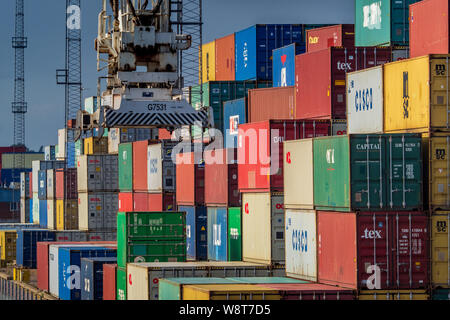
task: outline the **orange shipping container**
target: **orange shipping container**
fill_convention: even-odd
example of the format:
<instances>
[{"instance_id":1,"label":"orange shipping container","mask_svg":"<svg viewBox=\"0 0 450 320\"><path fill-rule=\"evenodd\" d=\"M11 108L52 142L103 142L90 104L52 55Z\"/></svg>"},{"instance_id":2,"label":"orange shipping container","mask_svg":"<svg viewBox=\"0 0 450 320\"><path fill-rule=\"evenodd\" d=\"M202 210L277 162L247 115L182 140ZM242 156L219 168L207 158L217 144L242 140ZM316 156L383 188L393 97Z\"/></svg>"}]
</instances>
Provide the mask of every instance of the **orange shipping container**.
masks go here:
<instances>
[{"instance_id":1,"label":"orange shipping container","mask_svg":"<svg viewBox=\"0 0 450 320\"><path fill-rule=\"evenodd\" d=\"M147 163L148 141L145 140L133 142L133 191L148 191L147 167Z\"/></svg>"},{"instance_id":2,"label":"orange shipping container","mask_svg":"<svg viewBox=\"0 0 450 320\"><path fill-rule=\"evenodd\" d=\"M326 49L330 47L348 47L346 48L354 47L355 38L354 25L350 24L344 24L312 29L306 31L307 52L312 52L321 50Z\"/></svg>"},{"instance_id":3,"label":"orange shipping container","mask_svg":"<svg viewBox=\"0 0 450 320\"><path fill-rule=\"evenodd\" d=\"M216 74L215 79L217 81L235 81L235 36L233 32L233 34L216 40L216 66L215 70Z\"/></svg>"},{"instance_id":4,"label":"orange shipping container","mask_svg":"<svg viewBox=\"0 0 450 320\"><path fill-rule=\"evenodd\" d=\"M272 120L279 120L296 119L296 110L295 106L296 90L294 86L288 87L266 88L249 90L248 101L248 115L249 123Z\"/></svg>"}]
</instances>

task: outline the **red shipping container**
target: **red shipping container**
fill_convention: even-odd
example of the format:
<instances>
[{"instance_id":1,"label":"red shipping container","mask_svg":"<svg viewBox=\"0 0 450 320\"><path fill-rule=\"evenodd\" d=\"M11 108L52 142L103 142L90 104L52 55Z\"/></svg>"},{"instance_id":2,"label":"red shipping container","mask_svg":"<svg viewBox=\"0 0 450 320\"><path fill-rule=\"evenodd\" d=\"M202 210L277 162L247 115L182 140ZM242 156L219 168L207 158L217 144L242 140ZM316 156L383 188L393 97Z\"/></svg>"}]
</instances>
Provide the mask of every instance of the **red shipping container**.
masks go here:
<instances>
[{"instance_id":1,"label":"red shipping container","mask_svg":"<svg viewBox=\"0 0 450 320\"><path fill-rule=\"evenodd\" d=\"M67 195L66 199L73 200L78 199L77 180L77 168L68 168L65 172L64 169L56 169L55 177L56 181L55 184L56 190L55 197L60 200L64 199L64 190L66 190ZM64 183L64 178L66 180Z\"/></svg>"},{"instance_id":2,"label":"red shipping container","mask_svg":"<svg viewBox=\"0 0 450 320\"><path fill-rule=\"evenodd\" d=\"M273 120L261 122L244 124L239 125L238 136L238 187L240 192L283 192L284 187L283 174L283 141L293 140L324 136L329 136L331 128L330 121L296 120Z\"/></svg>"},{"instance_id":3,"label":"red shipping container","mask_svg":"<svg viewBox=\"0 0 450 320\"><path fill-rule=\"evenodd\" d=\"M159 129L158 132L158 136L159 140L171 140L171 134L168 130L164 129Z\"/></svg>"},{"instance_id":4,"label":"red shipping container","mask_svg":"<svg viewBox=\"0 0 450 320\"><path fill-rule=\"evenodd\" d=\"M417 57L430 54L446 54L450 53L449 34L449 0L424 0L411 5L409 9L410 55L411 58Z\"/></svg>"},{"instance_id":5,"label":"red shipping container","mask_svg":"<svg viewBox=\"0 0 450 320\"><path fill-rule=\"evenodd\" d=\"M156 194L148 194L148 211L152 212L153 211L159 212L162 211L175 211L176 209L176 198L175 193L158 193Z\"/></svg>"},{"instance_id":6,"label":"red shipping container","mask_svg":"<svg viewBox=\"0 0 450 320\"><path fill-rule=\"evenodd\" d=\"M38 288L45 291L49 291L49 245L65 244L69 245L70 244L88 244L91 242L80 242L58 241L53 242L37 242L37 261L36 259L37 267L37 284ZM99 241L95 244L106 244L115 245L117 242L105 241Z\"/></svg>"},{"instance_id":7,"label":"red shipping container","mask_svg":"<svg viewBox=\"0 0 450 320\"><path fill-rule=\"evenodd\" d=\"M312 29L306 31L306 40L307 52L311 52L318 51L332 47L344 47L349 48L354 47L355 41L355 33L353 24L344 24L340 25L330 26L320 28Z\"/></svg>"},{"instance_id":8,"label":"red shipping container","mask_svg":"<svg viewBox=\"0 0 450 320\"><path fill-rule=\"evenodd\" d=\"M177 154L176 173L176 195L177 205L191 206L204 205L204 159L195 159L193 151L189 153L181 153Z\"/></svg>"},{"instance_id":9,"label":"red shipping container","mask_svg":"<svg viewBox=\"0 0 450 320\"><path fill-rule=\"evenodd\" d=\"M119 212L132 212L134 207L133 197L133 193L129 192L119 192L118 196L119 204Z\"/></svg>"},{"instance_id":10,"label":"red shipping container","mask_svg":"<svg viewBox=\"0 0 450 320\"><path fill-rule=\"evenodd\" d=\"M234 33L232 34L215 40L215 46L216 44L215 53L216 54L215 61L215 81L235 81L235 37Z\"/></svg>"},{"instance_id":11,"label":"red shipping container","mask_svg":"<svg viewBox=\"0 0 450 320\"><path fill-rule=\"evenodd\" d=\"M138 212L145 212L149 211L148 205L149 203L148 197L148 193L141 193L137 192L133 194L133 211Z\"/></svg>"},{"instance_id":12,"label":"red shipping container","mask_svg":"<svg viewBox=\"0 0 450 320\"><path fill-rule=\"evenodd\" d=\"M355 292L350 289L340 288L333 286L316 283L294 283L280 284L269 283L265 284L256 284L259 286L268 287L279 291L282 300L355 300Z\"/></svg>"},{"instance_id":13,"label":"red shipping container","mask_svg":"<svg viewBox=\"0 0 450 320\"><path fill-rule=\"evenodd\" d=\"M357 289L373 289L377 288L388 290L413 289L423 289L428 287L429 236L427 216L421 212L401 212L353 213L327 212L318 211L317 219L318 245L318 282L328 284ZM379 282L375 281L378 276Z\"/></svg>"},{"instance_id":14,"label":"red shipping container","mask_svg":"<svg viewBox=\"0 0 450 320\"><path fill-rule=\"evenodd\" d=\"M139 141L133 142L133 191L148 191L147 168L147 164L148 140Z\"/></svg>"},{"instance_id":15,"label":"red shipping container","mask_svg":"<svg viewBox=\"0 0 450 320\"><path fill-rule=\"evenodd\" d=\"M218 149L216 150L207 150L204 155L205 159L205 203L207 206L230 207L241 207L241 199L238 187L238 167L236 159L236 149Z\"/></svg>"},{"instance_id":16,"label":"red shipping container","mask_svg":"<svg viewBox=\"0 0 450 320\"><path fill-rule=\"evenodd\" d=\"M363 48L331 48L319 51L297 55L296 58L296 117L299 119L346 119L346 73L364 69L391 62L392 48Z\"/></svg>"},{"instance_id":17,"label":"red shipping container","mask_svg":"<svg viewBox=\"0 0 450 320\"><path fill-rule=\"evenodd\" d=\"M105 263L104 265L103 263L103 300L116 300L116 282L117 264L109 264Z\"/></svg>"},{"instance_id":18,"label":"red shipping container","mask_svg":"<svg viewBox=\"0 0 450 320\"><path fill-rule=\"evenodd\" d=\"M249 123L262 121L273 120L296 119L295 101L296 95L296 87L292 86L293 87L288 87L266 88L249 90L248 99L248 115Z\"/></svg>"}]
</instances>

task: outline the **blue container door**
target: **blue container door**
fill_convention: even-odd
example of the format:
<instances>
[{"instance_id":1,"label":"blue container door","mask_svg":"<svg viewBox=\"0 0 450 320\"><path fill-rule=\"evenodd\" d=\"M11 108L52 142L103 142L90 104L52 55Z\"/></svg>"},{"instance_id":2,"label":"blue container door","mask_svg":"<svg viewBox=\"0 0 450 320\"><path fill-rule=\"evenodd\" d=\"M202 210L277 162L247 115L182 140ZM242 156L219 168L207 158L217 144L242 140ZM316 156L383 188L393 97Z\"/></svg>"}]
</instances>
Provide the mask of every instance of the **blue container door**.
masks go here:
<instances>
[{"instance_id":1,"label":"blue container door","mask_svg":"<svg viewBox=\"0 0 450 320\"><path fill-rule=\"evenodd\" d=\"M199 261L203 260L207 260L207 249L208 245L207 240L207 210L205 206L196 207L196 250L197 260Z\"/></svg>"},{"instance_id":2,"label":"blue container door","mask_svg":"<svg viewBox=\"0 0 450 320\"><path fill-rule=\"evenodd\" d=\"M225 146L227 148L237 148L238 126L240 124L247 123L247 111L246 98L230 101L224 103L224 126Z\"/></svg>"},{"instance_id":3,"label":"blue container door","mask_svg":"<svg viewBox=\"0 0 450 320\"><path fill-rule=\"evenodd\" d=\"M217 208L217 226L215 232L214 238L215 246L215 252L216 256L215 260L220 261L227 261L227 241L228 225L227 220L228 222L227 216L228 218L227 208Z\"/></svg>"},{"instance_id":4,"label":"blue container door","mask_svg":"<svg viewBox=\"0 0 450 320\"><path fill-rule=\"evenodd\" d=\"M278 87L295 86L295 56L305 52L305 47L294 43L287 46L273 50L273 87Z\"/></svg>"},{"instance_id":5,"label":"blue container door","mask_svg":"<svg viewBox=\"0 0 450 320\"><path fill-rule=\"evenodd\" d=\"M47 195L47 177L46 172L45 170L42 170L38 171L38 196L40 200L42 200L46 199Z\"/></svg>"},{"instance_id":6,"label":"blue container door","mask_svg":"<svg viewBox=\"0 0 450 320\"><path fill-rule=\"evenodd\" d=\"M179 209L180 212L186 212L186 245L187 245L186 249L187 259L192 260L196 260L196 243L195 212L195 207L189 206L180 206Z\"/></svg>"},{"instance_id":7,"label":"blue container door","mask_svg":"<svg viewBox=\"0 0 450 320\"><path fill-rule=\"evenodd\" d=\"M256 41L256 25L246 29L239 32L235 33L235 64L236 72L235 81L245 80L249 80L256 79L257 74L256 73L257 64L256 60L257 56Z\"/></svg>"},{"instance_id":8,"label":"blue container door","mask_svg":"<svg viewBox=\"0 0 450 320\"><path fill-rule=\"evenodd\" d=\"M81 300L94 300L94 290L93 286L94 282L94 262L91 260L85 259L81 259L81 272L80 270L81 278Z\"/></svg>"},{"instance_id":9,"label":"blue container door","mask_svg":"<svg viewBox=\"0 0 450 320\"><path fill-rule=\"evenodd\" d=\"M68 150L67 151L67 157L68 161L67 164L68 168L76 168L76 158L75 143L73 142L69 142L67 145Z\"/></svg>"},{"instance_id":10,"label":"blue container door","mask_svg":"<svg viewBox=\"0 0 450 320\"><path fill-rule=\"evenodd\" d=\"M30 202L29 209L29 219L30 223L33 223L33 199L29 199L29 204Z\"/></svg>"},{"instance_id":11,"label":"blue container door","mask_svg":"<svg viewBox=\"0 0 450 320\"><path fill-rule=\"evenodd\" d=\"M47 228L47 200L39 200L39 223L40 227L45 228Z\"/></svg>"}]
</instances>

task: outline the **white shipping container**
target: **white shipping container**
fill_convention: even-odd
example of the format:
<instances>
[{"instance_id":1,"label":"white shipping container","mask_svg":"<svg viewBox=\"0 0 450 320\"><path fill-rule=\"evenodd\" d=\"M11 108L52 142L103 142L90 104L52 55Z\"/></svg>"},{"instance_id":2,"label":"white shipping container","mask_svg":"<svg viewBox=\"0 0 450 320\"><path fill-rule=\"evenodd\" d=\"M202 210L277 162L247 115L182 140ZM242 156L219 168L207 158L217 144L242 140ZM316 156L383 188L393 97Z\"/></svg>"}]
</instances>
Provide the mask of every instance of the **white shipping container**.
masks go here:
<instances>
[{"instance_id":1,"label":"white shipping container","mask_svg":"<svg viewBox=\"0 0 450 320\"><path fill-rule=\"evenodd\" d=\"M78 192L89 192L112 191L118 190L118 155L82 155L78 157L77 166L77 184Z\"/></svg>"},{"instance_id":2,"label":"white shipping container","mask_svg":"<svg viewBox=\"0 0 450 320\"><path fill-rule=\"evenodd\" d=\"M290 277L317 282L317 253L316 212L313 210L298 210L286 209L285 222L285 238L286 262L285 260L286 275Z\"/></svg>"},{"instance_id":3,"label":"white shipping container","mask_svg":"<svg viewBox=\"0 0 450 320\"><path fill-rule=\"evenodd\" d=\"M32 211L33 221L30 221L30 223L37 224L39 224L39 199L38 192L33 192L33 203L32 201L33 209Z\"/></svg>"},{"instance_id":4,"label":"white shipping container","mask_svg":"<svg viewBox=\"0 0 450 320\"><path fill-rule=\"evenodd\" d=\"M21 198L20 201L20 223L28 223L29 212L30 208L29 209L30 204L30 200Z\"/></svg>"},{"instance_id":5,"label":"white shipping container","mask_svg":"<svg viewBox=\"0 0 450 320\"><path fill-rule=\"evenodd\" d=\"M29 182L27 182L28 173L24 172L21 172L20 175L20 198L23 199L28 199L29 197Z\"/></svg>"},{"instance_id":6,"label":"white shipping container","mask_svg":"<svg viewBox=\"0 0 450 320\"><path fill-rule=\"evenodd\" d=\"M55 177L56 178L55 174L55 170L51 169L50 169L48 170L47 171L47 199L55 199L56 183Z\"/></svg>"},{"instance_id":7,"label":"white shipping container","mask_svg":"<svg viewBox=\"0 0 450 320\"><path fill-rule=\"evenodd\" d=\"M313 167L313 139L303 139L301 140L288 141L284 142L284 192L284 208L291 208L314 209L314 190Z\"/></svg>"},{"instance_id":8,"label":"white shipping container","mask_svg":"<svg viewBox=\"0 0 450 320\"><path fill-rule=\"evenodd\" d=\"M174 142L165 142L160 144L153 144L148 146L147 159L147 163L148 191L151 193L172 192L176 192L176 168L172 160L172 153L173 147L177 144Z\"/></svg>"},{"instance_id":9,"label":"white shipping container","mask_svg":"<svg viewBox=\"0 0 450 320\"><path fill-rule=\"evenodd\" d=\"M79 229L82 230L96 231L101 230L113 230L117 228L118 197L118 193L114 192L101 192L99 193L79 193L78 197L79 223Z\"/></svg>"},{"instance_id":10,"label":"white shipping container","mask_svg":"<svg viewBox=\"0 0 450 320\"><path fill-rule=\"evenodd\" d=\"M284 198L283 194L260 193L244 193L242 197L242 253L243 261L260 263L275 264L283 264L285 259L284 220L284 207L283 202Z\"/></svg>"},{"instance_id":11,"label":"white shipping container","mask_svg":"<svg viewBox=\"0 0 450 320\"><path fill-rule=\"evenodd\" d=\"M66 137L66 130L64 129L59 129L58 132L58 151L56 154L56 158L61 159L65 158Z\"/></svg>"},{"instance_id":12,"label":"white shipping container","mask_svg":"<svg viewBox=\"0 0 450 320\"><path fill-rule=\"evenodd\" d=\"M383 133L384 128L383 111L383 66L380 66L350 73L347 73L347 114L348 134Z\"/></svg>"},{"instance_id":13,"label":"white shipping container","mask_svg":"<svg viewBox=\"0 0 450 320\"><path fill-rule=\"evenodd\" d=\"M56 201L53 199L47 199L46 204L47 202L47 228L51 230L56 230Z\"/></svg>"},{"instance_id":14,"label":"white shipping container","mask_svg":"<svg viewBox=\"0 0 450 320\"><path fill-rule=\"evenodd\" d=\"M38 176L38 172L40 169L40 161L36 160L34 161L32 161L32 191L33 193L37 193L39 190L39 185L38 180L39 182Z\"/></svg>"}]
</instances>

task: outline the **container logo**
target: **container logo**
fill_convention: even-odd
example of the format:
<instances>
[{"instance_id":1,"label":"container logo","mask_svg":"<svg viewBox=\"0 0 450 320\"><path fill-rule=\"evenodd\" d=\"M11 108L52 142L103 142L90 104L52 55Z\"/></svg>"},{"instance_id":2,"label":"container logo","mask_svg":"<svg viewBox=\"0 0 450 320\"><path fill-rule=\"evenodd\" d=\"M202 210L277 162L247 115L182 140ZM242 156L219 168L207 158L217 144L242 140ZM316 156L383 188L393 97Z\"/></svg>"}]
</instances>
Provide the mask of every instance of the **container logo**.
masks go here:
<instances>
[{"instance_id":1,"label":"container logo","mask_svg":"<svg viewBox=\"0 0 450 320\"><path fill-rule=\"evenodd\" d=\"M244 68L247 68L248 64L248 46L247 42L244 42L243 52L243 56Z\"/></svg>"},{"instance_id":2,"label":"container logo","mask_svg":"<svg viewBox=\"0 0 450 320\"><path fill-rule=\"evenodd\" d=\"M221 246L221 225L214 224L213 227L213 242L214 246Z\"/></svg>"},{"instance_id":3,"label":"container logo","mask_svg":"<svg viewBox=\"0 0 450 320\"><path fill-rule=\"evenodd\" d=\"M305 253L308 251L307 240L307 231L305 230L295 230L294 228L292 235L292 242L293 250Z\"/></svg>"},{"instance_id":4,"label":"container logo","mask_svg":"<svg viewBox=\"0 0 450 320\"><path fill-rule=\"evenodd\" d=\"M371 144L367 143L369 144L356 144L356 150L360 151L369 150L380 150L380 144Z\"/></svg>"},{"instance_id":5,"label":"container logo","mask_svg":"<svg viewBox=\"0 0 450 320\"><path fill-rule=\"evenodd\" d=\"M346 71L352 71L352 67L350 62L342 62L338 61L337 64L337 70L342 71L348 72Z\"/></svg>"},{"instance_id":6,"label":"container logo","mask_svg":"<svg viewBox=\"0 0 450 320\"><path fill-rule=\"evenodd\" d=\"M446 150L444 149L436 149L436 160L445 160Z\"/></svg>"},{"instance_id":7,"label":"container logo","mask_svg":"<svg viewBox=\"0 0 450 320\"><path fill-rule=\"evenodd\" d=\"M229 116L229 128L230 126L229 134L232 135L238 135L239 116L239 115Z\"/></svg>"},{"instance_id":8,"label":"container logo","mask_svg":"<svg viewBox=\"0 0 450 320\"><path fill-rule=\"evenodd\" d=\"M364 233L361 237L361 238L366 239L382 239L381 230L370 230L366 228L364 231Z\"/></svg>"},{"instance_id":9,"label":"container logo","mask_svg":"<svg viewBox=\"0 0 450 320\"><path fill-rule=\"evenodd\" d=\"M130 273L129 278L129 284L132 285L132 276Z\"/></svg>"},{"instance_id":10,"label":"container logo","mask_svg":"<svg viewBox=\"0 0 450 320\"><path fill-rule=\"evenodd\" d=\"M239 232L237 228L230 228L230 236L232 240L237 240L239 237Z\"/></svg>"},{"instance_id":11,"label":"container logo","mask_svg":"<svg viewBox=\"0 0 450 320\"><path fill-rule=\"evenodd\" d=\"M403 115L404 119L410 118L409 117L409 78L407 70L406 72L403 72Z\"/></svg>"},{"instance_id":12,"label":"container logo","mask_svg":"<svg viewBox=\"0 0 450 320\"><path fill-rule=\"evenodd\" d=\"M436 75L439 76L445 76L446 74L446 68L445 64L437 64L435 68L436 72Z\"/></svg>"},{"instance_id":13,"label":"container logo","mask_svg":"<svg viewBox=\"0 0 450 320\"><path fill-rule=\"evenodd\" d=\"M287 85L287 70L285 64L287 59L287 55L282 55L281 57L281 61L283 68L282 66L280 73L281 71L280 80L281 78L280 86L282 87L286 87Z\"/></svg>"},{"instance_id":14,"label":"container logo","mask_svg":"<svg viewBox=\"0 0 450 320\"><path fill-rule=\"evenodd\" d=\"M159 171L157 169L157 165L158 161L157 158L153 158L155 159L150 159L149 164L150 168L149 170L150 174L155 174Z\"/></svg>"},{"instance_id":15,"label":"container logo","mask_svg":"<svg viewBox=\"0 0 450 320\"><path fill-rule=\"evenodd\" d=\"M191 225L187 225L186 228L186 237L190 239L191 237Z\"/></svg>"},{"instance_id":16,"label":"container logo","mask_svg":"<svg viewBox=\"0 0 450 320\"><path fill-rule=\"evenodd\" d=\"M355 94L355 104L356 112L361 111L365 111L372 110L373 108L373 93L372 88L369 89L357 90Z\"/></svg>"},{"instance_id":17,"label":"container logo","mask_svg":"<svg viewBox=\"0 0 450 320\"><path fill-rule=\"evenodd\" d=\"M382 3L382 1L378 1L368 5L364 6L363 9L364 20L363 21L363 27L368 29L371 30L377 29L381 29L382 17L381 9Z\"/></svg>"},{"instance_id":18,"label":"container logo","mask_svg":"<svg viewBox=\"0 0 450 320\"><path fill-rule=\"evenodd\" d=\"M286 157L286 162L289 164L291 164L291 153L289 152L287 152Z\"/></svg>"},{"instance_id":19,"label":"container logo","mask_svg":"<svg viewBox=\"0 0 450 320\"><path fill-rule=\"evenodd\" d=\"M244 206L244 212L247 214L249 214L249 205L247 202Z\"/></svg>"},{"instance_id":20,"label":"container logo","mask_svg":"<svg viewBox=\"0 0 450 320\"><path fill-rule=\"evenodd\" d=\"M334 156L335 150L333 149L328 149L326 153L326 159L328 164L334 164L335 162Z\"/></svg>"},{"instance_id":21,"label":"container logo","mask_svg":"<svg viewBox=\"0 0 450 320\"><path fill-rule=\"evenodd\" d=\"M444 219L443 221L437 221L436 225L437 231L438 232L446 233L447 231L447 223Z\"/></svg>"},{"instance_id":22,"label":"container logo","mask_svg":"<svg viewBox=\"0 0 450 320\"><path fill-rule=\"evenodd\" d=\"M310 36L309 39L309 44L318 44L319 42L319 38L318 36L314 37Z\"/></svg>"},{"instance_id":23,"label":"container logo","mask_svg":"<svg viewBox=\"0 0 450 320\"><path fill-rule=\"evenodd\" d=\"M283 208L283 204L279 203L277 203L275 207L277 208L275 209L282 210Z\"/></svg>"}]
</instances>

